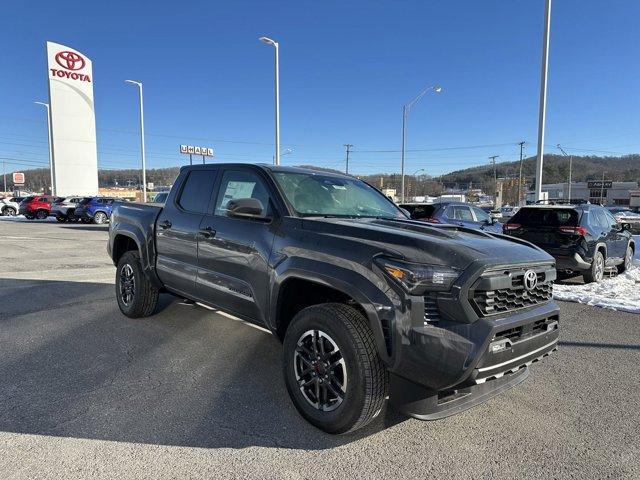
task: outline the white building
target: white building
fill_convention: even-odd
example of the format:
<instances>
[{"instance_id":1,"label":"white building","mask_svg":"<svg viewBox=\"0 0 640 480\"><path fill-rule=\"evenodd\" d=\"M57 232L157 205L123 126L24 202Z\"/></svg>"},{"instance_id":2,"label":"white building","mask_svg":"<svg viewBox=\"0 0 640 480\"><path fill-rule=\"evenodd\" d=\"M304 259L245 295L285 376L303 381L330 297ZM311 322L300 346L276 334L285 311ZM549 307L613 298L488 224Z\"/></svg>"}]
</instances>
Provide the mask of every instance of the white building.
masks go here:
<instances>
[{"instance_id":1,"label":"white building","mask_svg":"<svg viewBox=\"0 0 640 480\"><path fill-rule=\"evenodd\" d=\"M590 181L588 182L576 182L571 184L571 198L569 200L568 183L542 184L542 191L547 193L549 201L577 202L580 201L606 205L630 205L631 191L638 189L638 182L621 182L603 181Z\"/></svg>"}]
</instances>

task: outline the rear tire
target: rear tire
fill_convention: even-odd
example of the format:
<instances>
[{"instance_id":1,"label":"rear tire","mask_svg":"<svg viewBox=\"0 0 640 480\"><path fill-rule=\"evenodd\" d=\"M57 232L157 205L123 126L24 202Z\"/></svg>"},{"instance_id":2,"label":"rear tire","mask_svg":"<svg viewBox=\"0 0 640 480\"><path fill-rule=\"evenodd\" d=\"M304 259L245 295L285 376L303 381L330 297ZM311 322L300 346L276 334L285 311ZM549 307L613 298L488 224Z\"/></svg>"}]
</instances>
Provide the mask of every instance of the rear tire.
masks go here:
<instances>
[{"instance_id":1,"label":"rear tire","mask_svg":"<svg viewBox=\"0 0 640 480\"><path fill-rule=\"evenodd\" d=\"M138 318L150 316L154 312L158 302L159 294L158 289L153 286L142 270L139 253L136 251L127 251L120 259L117 266L115 287L117 300L120 311L129 318Z\"/></svg>"},{"instance_id":2,"label":"rear tire","mask_svg":"<svg viewBox=\"0 0 640 480\"><path fill-rule=\"evenodd\" d=\"M295 407L306 420L320 429L333 434L342 434L355 431L371 422L381 411L387 394L388 384L388 375L385 367L377 354L375 341L367 320L357 309L347 305L330 303L307 307L296 315L287 330L284 341L283 352L284 357L283 366L286 386Z\"/></svg>"},{"instance_id":3,"label":"rear tire","mask_svg":"<svg viewBox=\"0 0 640 480\"><path fill-rule=\"evenodd\" d=\"M107 223L108 219L107 215L103 212L96 212L93 219L95 224L102 224Z\"/></svg>"},{"instance_id":4,"label":"rear tire","mask_svg":"<svg viewBox=\"0 0 640 480\"><path fill-rule=\"evenodd\" d=\"M626 250L625 252L625 256L622 264L617 266L618 273L622 273L631 268L633 264L633 261L634 251L631 245L628 245Z\"/></svg>"},{"instance_id":5,"label":"rear tire","mask_svg":"<svg viewBox=\"0 0 640 480\"><path fill-rule=\"evenodd\" d=\"M3 215L6 216L15 216L17 213L15 208L11 207L5 207L2 212Z\"/></svg>"},{"instance_id":6,"label":"rear tire","mask_svg":"<svg viewBox=\"0 0 640 480\"><path fill-rule=\"evenodd\" d=\"M48 216L48 212L45 210L39 209L41 210L37 210L35 214L35 218L39 220L43 220L47 218Z\"/></svg>"},{"instance_id":7,"label":"rear tire","mask_svg":"<svg viewBox=\"0 0 640 480\"><path fill-rule=\"evenodd\" d=\"M605 264L605 258L601 251L596 251L592 261L591 268L587 271L583 273L583 276L585 283L599 282L603 280L604 276Z\"/></svg>"}]
</instances>

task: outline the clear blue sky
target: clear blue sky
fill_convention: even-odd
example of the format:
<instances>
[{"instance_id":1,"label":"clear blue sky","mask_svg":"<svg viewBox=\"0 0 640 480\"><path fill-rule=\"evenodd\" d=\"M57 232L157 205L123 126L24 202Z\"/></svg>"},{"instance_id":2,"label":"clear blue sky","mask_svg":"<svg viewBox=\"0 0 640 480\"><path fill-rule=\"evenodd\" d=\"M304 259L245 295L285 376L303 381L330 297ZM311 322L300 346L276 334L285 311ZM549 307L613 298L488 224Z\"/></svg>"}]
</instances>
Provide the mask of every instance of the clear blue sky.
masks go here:
<instances>
[{"instance_id":1,"label":"clear blue sky","mask_svg":"<svg viewBox=\"0 0 640 480\"><path fill-rule=\"evenodd\" d=\"M271 162L273 147L273 49L257 41L262 34L277 39L281 45L282 146L294 151L283 158L283 164L312 164L336 168L344 168L344 143L355 144L351 172L399 171L401 107L428 84L442 84L444 93L426 96L409 116L407 149L420 151L407 154L407 173L423 168L431 175L488 162L488 155L500 155L499 162L518 158L517 141L528 140L527 155L535 154L544 1L471 0L463 1L285 1L80 2L51 0L39 2L5 2L1 10L4 25L0 31L0 156L14 158L11 170L47 164L45 112L32 101L47 100L45 43L48 39L81 50L94 61L94 87L100 168L137 167L139 163L137 89L122 82L129 77L144 82L148 159L149 168L178 165L186 161L177 151L180 142L214 146L219 161ZM635 0L554 0L552 22L546 151L554 151L558 142L577 154L592 150L628 153L640 151L638 112L640 108L639 3Z\"/></svg>"}]
</instances>

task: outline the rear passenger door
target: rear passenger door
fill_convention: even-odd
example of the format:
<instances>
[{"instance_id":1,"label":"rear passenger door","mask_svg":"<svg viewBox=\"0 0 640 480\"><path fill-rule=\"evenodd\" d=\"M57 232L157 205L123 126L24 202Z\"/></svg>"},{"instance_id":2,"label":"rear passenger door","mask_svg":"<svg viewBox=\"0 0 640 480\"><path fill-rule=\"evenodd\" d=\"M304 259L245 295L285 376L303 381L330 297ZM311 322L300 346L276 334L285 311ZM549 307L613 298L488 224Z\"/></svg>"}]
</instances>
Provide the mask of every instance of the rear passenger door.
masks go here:
<instances>
[{"instance_id":1,"label":"rear passenger door","mask_svg":"<svg viewBox=\"0 0 640 480\"><path fill-rule=\"evenodd\" d=\"M197 240L201 221L210 207L212 194L218 171L216 167L206 167L183 172L176 182L180 189L169 196L156 222L155 235L157 256L156 267L158 275L165 286L176 293L180 293L190 298L193 296L197 271L198 253Z\"/></svg>"},{"instance_id":2,"label":"rear passenger door","mask_svg":"<svg viewBox=\"0 0 640 480\"><path fill-rule=\"evenodd\" d=\"M478 224L475 220L470 207L463 205L454 205L447 207L446 214L449 220L450 221L455 224L471 228L478 228Z\"/></svg>"},{"instance_id":3,"label":"rear passenger door","mask_svg":"<svg viewBox=\"0 0 640 480\"><path fill-rule=\"evenodd\" d=\"M614 250L615 254L610 256L615 257L617 262L623 261L628 242L628 237L623 231L621 225L609 211L605 209L602 209L605 221L608 227L608 237L610 243L614 244Z\"/></svg>"}]
</instances>

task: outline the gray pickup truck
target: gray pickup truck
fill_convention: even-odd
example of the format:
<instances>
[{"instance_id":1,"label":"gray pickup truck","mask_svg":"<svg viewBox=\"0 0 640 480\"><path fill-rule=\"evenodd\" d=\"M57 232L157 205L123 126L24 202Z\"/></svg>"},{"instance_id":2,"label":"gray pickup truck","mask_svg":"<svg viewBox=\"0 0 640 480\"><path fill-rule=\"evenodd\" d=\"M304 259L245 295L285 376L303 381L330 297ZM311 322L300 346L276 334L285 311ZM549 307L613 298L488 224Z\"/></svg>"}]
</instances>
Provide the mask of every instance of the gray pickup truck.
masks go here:
<instances>
[{"instance_id":1,"label":"gray pickup truck","mask_svg":"<svg viewBox=\"0 0 640 480\"><path fill-rule=\"evenodd\" d=\"M556 277L553 257L526 241L452 225L431 225L410 220L405 213L373 187L353 177L305 169L263 165L223 164L183 167L164 205L121 204L114 210L109 229L108 251L116 267L116 298L122 313L131 318L153 315L161 291L204 304L266 327L283 342L283 376L293 404L309 422L330 433L346 433L364 426L379 414L387 398L402 412L419 419L432 420L461 412L521 382L528 374L530 365L558 348L559 309L552 299L552 284Z\"/></svg>"}]
</instances>

